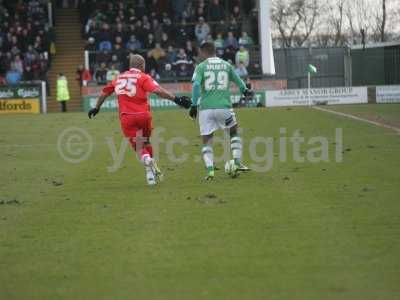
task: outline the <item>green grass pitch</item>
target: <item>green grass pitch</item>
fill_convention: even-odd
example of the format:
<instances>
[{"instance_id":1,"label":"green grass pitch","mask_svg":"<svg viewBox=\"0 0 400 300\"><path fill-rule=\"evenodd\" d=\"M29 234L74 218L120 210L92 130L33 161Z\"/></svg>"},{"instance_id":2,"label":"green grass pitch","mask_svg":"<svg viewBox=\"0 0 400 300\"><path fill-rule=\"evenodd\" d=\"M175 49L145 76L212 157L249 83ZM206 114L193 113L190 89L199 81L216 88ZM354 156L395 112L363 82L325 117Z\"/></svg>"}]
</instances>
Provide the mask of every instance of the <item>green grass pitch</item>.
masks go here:
<instances>
[{"instance_id":1,"label":"green grass pitch","mask_svg":"<svg viewBox=\"0 0 400 300\"><path fill-rule=\"evenodd\" d=\"M107 141L114 140L118 150L122 139L116 113L100 113L95 120L88 120L84 113L56 114L32 116L0 115L0 299L306 299L400 299L400 136L391 130L308 108L244 109L236 111L243 129L245 162L251 164L248 150L250 141L257 137L275 137L272 169L267 172L243 174L237 179L228 178L221 169L213 183L204 182L205 171L202 162L191 159L184 163L172 162L167 158L165 143L160 146L160 165L165 174L165 181L156 187L145 186L144 171L129 148L125 154L121 168L114 172L107 172L113 161ZM314 136L325 136L329 142L329 162L295 162L289 154L286 162L278 161L278 139L283 126L289 138L297 128L307 140ZM200 143L197 126L181 110L154 113L154 126L166 128L161 137L166 141L177 136L186 137L188 144L173 148L177 155L185 153L193 157L200 153ZM86 161L73 164L62 159L57 148L58 138L64 129L72 126L86 130L94 140L93 151ZM335 109L364 117L374 116L397 125L400 119L400 105L339 106ZM343 129L343 163L333 161L335 148L335 127ZM77 153L88 145L75 138ZM266 147L259 145L256 152L261 156ZM303 145L301 149L303 155L311 146ZM288 143L288 154L293 149Z\"/></svg>"}]
</instances>

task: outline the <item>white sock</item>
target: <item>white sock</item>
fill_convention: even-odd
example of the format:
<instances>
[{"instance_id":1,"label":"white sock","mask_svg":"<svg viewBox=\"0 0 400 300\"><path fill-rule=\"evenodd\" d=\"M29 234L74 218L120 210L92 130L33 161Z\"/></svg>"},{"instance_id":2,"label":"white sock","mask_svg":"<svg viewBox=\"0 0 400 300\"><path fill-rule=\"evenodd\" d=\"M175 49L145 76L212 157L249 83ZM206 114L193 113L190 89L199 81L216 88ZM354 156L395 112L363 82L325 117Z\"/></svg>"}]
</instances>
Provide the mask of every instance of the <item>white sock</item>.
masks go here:
<instances>
[{"instance_id":1,"label":"white sock","mask_svg":"<svg viewBox=\"0 0 400 300\"><path fill-rule=\"evenodd\" d=\"M144 154L141 158L142 163L146 166L149 166L151 163L152 159L149 154Z\"/></svg>"},{"instance_id":2,"label":"white sock","mask_svg":"<svg viewBox=\"0 0 400 300\"><path fill-rule=\"evenodd\" d=\"M240 164L241 163L242 155L242 141L240 137L239 136L235 136L231 138L231 146L232 156L234 159L236 164Z\"/></svg>"},{"instance_id":3,"label":"white sock","mask_svg":"<svg viewBox=\"0 0 400 300\"><path fill-rule=\"evenodd\" d=\"M211 146L207 145L203 145L202 149L202 153L203 159L208 170L214 167L213 156L213 149Z\"/></svg>"},{"instance_id":4,"label":"white sock","mask_svg":"<svg viewBox=\"0 0 400 300\"><path fill-rule=\"evenodd\" d=\"M146 179L148 184L155 184L156 182L156 181L152 168L148 167L145 167Z\"/></svg>"},{"instance_id":5,"label":"white sock","mask_svg":"<svg viewBox=\"0 0 400 300\"><path fill-rule=\"evenodd\" d=\"M148 184L155 184L155 175L151 166L152 159L149 154L146 154L142 156L141 160L145 168L146 178Z\"/></svg>"}]
</instances>

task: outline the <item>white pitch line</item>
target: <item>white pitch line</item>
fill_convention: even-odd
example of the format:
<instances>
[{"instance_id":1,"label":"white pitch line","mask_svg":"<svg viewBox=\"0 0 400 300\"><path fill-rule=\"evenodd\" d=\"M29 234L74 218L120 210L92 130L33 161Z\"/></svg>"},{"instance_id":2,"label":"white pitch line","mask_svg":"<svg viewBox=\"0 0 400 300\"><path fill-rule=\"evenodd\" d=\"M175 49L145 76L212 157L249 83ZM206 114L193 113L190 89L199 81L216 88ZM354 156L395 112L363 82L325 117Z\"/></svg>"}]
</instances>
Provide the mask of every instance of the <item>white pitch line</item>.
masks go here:
<instances>
[{"instance_id":1,"label":"white pitch line","mask_svg":"<svg viewBox=\"0 0 400 300\"><path fill-rule=\"evenodd\" d=\"M355 120L371 124L376 126L381 127L388 129L394 130L396 133L400 135L400 128L393 126L389 125L379 122L366 119L360 117L345 113L332 110L319 107L313 107L313 109L329 113L344 117Z\"/></svg>"}]
</instances>

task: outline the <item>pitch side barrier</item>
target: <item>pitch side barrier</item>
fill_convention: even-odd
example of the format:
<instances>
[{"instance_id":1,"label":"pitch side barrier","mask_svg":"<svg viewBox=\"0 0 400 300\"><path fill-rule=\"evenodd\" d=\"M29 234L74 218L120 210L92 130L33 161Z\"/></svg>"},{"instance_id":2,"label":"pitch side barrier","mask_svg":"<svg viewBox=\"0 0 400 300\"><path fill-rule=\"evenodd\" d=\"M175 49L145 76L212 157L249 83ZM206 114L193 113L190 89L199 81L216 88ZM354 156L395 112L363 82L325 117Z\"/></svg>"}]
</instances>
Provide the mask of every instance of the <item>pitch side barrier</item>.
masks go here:
<instances>
[{"instance_id":1,"label":"pitch side barrier","mask_svg":"<svg viewBox=\"0 0 400 300\"><path fill-rule=\"evenodd\" d=\"M245 105L250 107L265 106L265 90L272 90L283 89L287 88L287 80L252 80L252 88L255 92L254 98ZM88 86L82 88L83 109L86 112L95 107L97 99L101 92L102 86ZM181 83L169 83L161 84L164 88L178 96L184 95L191 96L192 84L189 82L183 82ZM158 98L156 95L150 94L150 104L153 110L161 110L178 109L178 106L173 102L163 99ZM113 96L108 97L102 106L102 111L117 111L118 107L117 100L114 94ZM241 96L240 92L238 91L236 87L232 86L231 102L235 104L240 102Z\"/></svg>"},{"instance_id":2,"label":"pitch side barrier","mask_svg":"<svg viewBox=\"0 0 400 300\"><path fill-rule=\"evenodd\" d=\"M0 86L0 114L34 114L45 113L47 112L46 93L46 86L45 82L41 82L37 83L30 83L18 85L6 85Z\"/></svg>"},{"instance_id":3,"label":"pitch side barrier","mask_svg":"<svg viewBox=\"0 0 400 300\"><path fill-rule=\"evenodd\" d=\"M390 85L388 86L360 87L342 87L322 88L300 89L267 90L265 93L265 103L266 107L293 106L327 105L349 104L384 103L400 103L400 85Z\"/></svg>"},{"instance_id":4,"label":"pitch side barrier","mask_svg":"<svg viewBox=\"0 0 400 300\"><path fill-rule=\"evenodd\" d=\"M400 85L381 86L371 87L341 87L325 88L299 89L276 89L279 85L285 86L287 82L277 81L271 83L271 80L267 89L260 88L260 83L255 84L254 97L246 106L251 107L264 106L269 107L292 106L328 105L349 104L388 103L400 103ZM86 112L95 106L101 87L88 87L83 96L83 107ZM155 95L150 95L150 104L153 110L161 110L178 109L178 106L173 102L159 98ZM178 96L183 95L191 96L190 84L185 83L183 84L178 84L179 89L173 86L166 87ZM105 102L102 107L102 111L117 111L118 107L116 96L111 96ZM239 103L242 95L235 89L230 97L233 104Z\"/></svg>"}]
</instances>

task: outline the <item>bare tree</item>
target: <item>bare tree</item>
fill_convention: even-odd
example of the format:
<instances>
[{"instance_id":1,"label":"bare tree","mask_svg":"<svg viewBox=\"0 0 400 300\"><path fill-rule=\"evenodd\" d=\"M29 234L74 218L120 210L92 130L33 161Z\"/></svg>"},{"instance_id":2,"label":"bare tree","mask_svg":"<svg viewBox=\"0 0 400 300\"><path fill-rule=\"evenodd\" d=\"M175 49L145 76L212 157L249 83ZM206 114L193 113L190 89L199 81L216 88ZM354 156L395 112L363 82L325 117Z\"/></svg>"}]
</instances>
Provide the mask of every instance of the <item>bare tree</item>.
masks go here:
<instances>
[{"instance_id":1,"label":"bare tree","mask_svg":"<svg viewBox=\"0 0 400 300\"><path fill-rule=\"evenodd\" d=\"M349 25L350 34L352 41L353 44L356 44L357 42L356 38L357 36L357 30L355 29L355 25L353 21L352 11L349 7L346 11L346 15Z\"/></svg>"},{"instance_id":2,"label":"bare tree","mask_svg":"<svg viewBox=\"0 0 400 300\"><path fill-rule=\"evenodd\" d=\"M317 45L322 47L337 46L342 46L346 44L361 44L363 37L365 43L372 41L376 42L381 41L395 40L400 38L400 0L282 0L272 0L272 27L275 39L283 47L292 47L308 45Z\"/></svg>"},{"instance_id":3,"label":"bare tree","mask_svg":"<svg viewBox=\"0 0 400 300\"><path fill-rule=\"evenodd\" d=\"M300 24L300 28L302 29L298 35L297 46L303 46L304 43L309 40L310 36L313 32L315 28L317 21L318 12L319 6L317 0L311 0L307 1L304 1L303 5L300 9L300 13L302 17L302 20Z\"/></svg>"},{"instance_id":4,"label":"bare tree","mask_svg":"<svg viewBox=\"0 0 400 300\"><path fill-rule=\"evenodd\" d=\"M326 33L317 33L313 39L316 46L321 47L327 47L331 46L331 40L332 36L330 34Z\"/></svg>"},{"instance_id":5,"label":"bare tree","mask_svg":"<svg viewBox=\"0 0 400 300\"><path fill-rule=\"evenodd\" d=\"M329 33L332 37L333 41L333 45L338 46L342 46L345 41L345 37L343 33L344 29L345 6L347 0L337 0L337 3L331 3L327 8L329 12L327 17L328 21L328 25Z\"/></svg>"},{"instance_id":6,"label":"bare tree","mask_svg":"<svg viewBox=\"0 0 400 300\"><path fill-rule=\"evenodd\" d=\"M361 43L361 31L363 30L366 37L368 37L368 31L373 27L371 23L373 10L369 5L368 1L364 0L355 0L351 1L347 1L346 9L345 12L347 20L349 27L349 35L353 44Z\"/></svg>"},{"instance_id":7,"label":"bare tree","mask_svg":"<svg viewBox=\"0 0 400 300\"><path fill-rule=\"evenodd\" d=\"M360 33L363 28L365 36L365 41L371 40L375 42L382 42L386 41L387 35L388 16L387 5L390 0L378 0L374 1L368 0L354 0L352 3L350 0L347 6L346 15L348 20L350 32L354 43L360 42Z\"/></svg>"},{"instance_id":8,"label":"bare tree","mask_svg":"<svg viewBox=\"0 0 400 300\"><path fill-rule=\"evenodd\" d=\"M300 6L302 1L294 1L290 2L284 1L274 1L272 8L272 21L276 26L280 34L281 41L283 47L291 47L293 43L293 38L299 24L301 20L301 16L297 13L299 4Z\"/></svg>"},{"instance_id":9,"label":"bare tree","mask_svg":"<svg viewBox=\"0 0 400 300\"><path fill-rule=\"evenodd\" d=\"M387 1L385 0L381 0L381 10L378 10L375 15L376 22L376 26L374 34L374 39L377 41L385 42L386 38L386 30L387 14L386 7Z\"/></svg>"},{"instance_id":10,"label":"bare tree","mask_svg":"<svg viewBox=\"0 0 400 300\"><path fill-rule=\"evenodd\" d=\"M385 8L382 2L382 17L381 21L383 21L383 14L385 18L384 26L380 26L385 30L383 35L384 41L393 40L400 40L400 0L385 0ZM380 33L380 39L382 42L382 30ZM382 22L379 24L383 24Z\"/></svg>"},{"instance_id":11,"label":"bare tree","mask_svg":"<svg viewBox=\"0 0 400 300\"><path fill-rule=\"evenodd\" d=\"M279 32L283 48L284 47L302 46L309 38L315 27L318 14L318 0L274 0L272 8L272 22Z\"/></svg>"}]
</instances>

